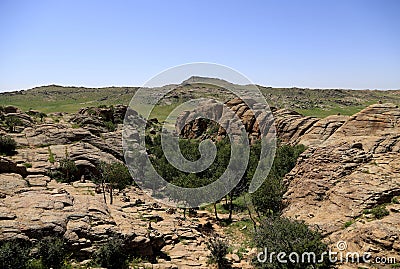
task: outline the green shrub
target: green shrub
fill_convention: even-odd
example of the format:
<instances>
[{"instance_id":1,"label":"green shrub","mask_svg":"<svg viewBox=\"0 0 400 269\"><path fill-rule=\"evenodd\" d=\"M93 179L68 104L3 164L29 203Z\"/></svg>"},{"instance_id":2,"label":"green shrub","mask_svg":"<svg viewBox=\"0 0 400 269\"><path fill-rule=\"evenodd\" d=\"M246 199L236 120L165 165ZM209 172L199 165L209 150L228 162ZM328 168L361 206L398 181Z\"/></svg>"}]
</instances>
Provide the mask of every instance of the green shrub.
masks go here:
<instances>
[{"instance_id":1,"label":"green shrub","mask_svg":"<svg viewBox=\"0 0 400 269\"><path fill-rule=\"evenodd\" d=\"M30 259L27 263L26 268L29 269L46 269L46 267L45 267L40 259Z\"/></svg>"},{"instance_id":2,"label":"green shrub","mask_svg":"<svg viewBox=\"0 0 400 269\"><path fill-rule=\"evenodd\" d=\"M67 156L66 157L60 160L60 165L59 169L62 175L60 179L63 182L69 183L75 180L76 175L78 171L78 169L76 166L74 161L72 160Z\"/></svg>"},{"instance_id":3,"label":"green shrub","mask_svg":"<svg viewBox=\"0 0 400 269\"><path fill-rule=\"evenodd\" d=\"M46 115L48 114L46 114L42 112L40 112L38 116L40 117L41 122L43 122L43 119L48 116Z\"/></svg>"},{"instance_id":4,"label":"green shrub","mask_svg":"<svg viewBox=\"0 0 400 269\"><path fill-rule=\"evenodd\" d=\"M50 147L48 147L49 157L48 156L48 161L53 164L55 163L55 157L53 153L52 152Z\"/></svg>"},{"instance_id":5,"label":"green shrub","mask_svg":"<svg viewBox=\"0 0 400 269\"><path fill-rule=\"evenodd\" d=\"M133 180L128 169L125 164L117 162L113 163L108 163L102 162L100 165L100 170L102 174L102 176L105 182L112 184L112 187L120 190L124 189L128 185L132 184Z\"/></svg>"},{"instance_id":6,"label":"green shrub","mask_svg":"<svg viewBox=\"0 0 400 269\"><path fill-rule=\"evenodd\" d=\"M116 128L114 123L111 121L105 121L104 124L108 131L112 132L115 131Z\"/></svg>"},{"instance_id":7,"label":"green shrub","mask_svg":"<svg viewBox=\"0 0 400 269\"><path fill-rule=\"evenodd\" d=\"M0 135L0 154L12 155L15 152L16 146L17 145L15 141L12 137L5 135Z\"/></svg>"},{"instance_id":8,"label":"green shrub","mask_svg":"<svg viewBox=\"0 0 400 269\"><path fill-rule=\"evenodd\" d=\"M399 204L400 203L398 197L393 197L391 201L393 204Z\"/></svg>"},{"instance_id":9,"label":"green shrub","mask_svg":"<svg viewBox=\"0 0 400 269\"><path fill-rule=\"evenodd\" d=\"M44 237L39 243L37 248L38 250L38 254L43 265L48 268L52 268L57 269L61 268L63 264L66 257L66 253L64 243L62 239L55 237Z\"/></svg>"},{"instance_id":10,"label":"green shrub","mask_svg":"<svg viewBox=\"0 0 400 269\"><path fill-rule=\"evenodd\" d=\"M94 258L95 262L103 267L110 269L118 269L127 268L128 253L126 251L123 240L116 238L114 238L109 240L106 244L100 247L95 254Z\"/></svg>"},{"instance_id":11,"label":"green shrub","mask_svg":"<svg viewBox=\"0 0 400 269\"><path fill-rule=\"evenodd\" d=\"M350 221L345 222L344 227L346 228L351 226L354 222L354 220L350 220Z\"/></svg>"},{"instance_id":12,"label":"green shrub","mask_svg":"<svg viewBox=\"0 0 400 269\"><path fill-rule=\"evenodd\" d=\"M91 108L90 107L87 111L87 114L92 115L96 115L97 113L97 111L95 109Z\"/></svg>"},{"instance_id":13,"label":"green shrub","mask_svg":"<svg viewBox=\"0 0 400 269\"><path fill-rule=\"evenodd\" d=\"M298 156L306 149L303 145L298 145L294 147L287 145L283 145L278 147L277 147L274 161L270 171L266 179L259 189L251 195L252 202L257 212L263 214L279 214L283 208L282 199L284 192L285 194L286 189L282 182L283 177L289 172L291 171L296 164Z\"/></svg>"},{"instance_id":14,"label":"green shrub","mask_svg":"<svg viewBox=\"0 0 400 269\"><path fill-rule=\"evenodd\" d=\"M327 255L321 256L327 249L327 245L322 242L322 236L320 233L309 228L305 223L280 217L268 217L263 220L260 226L256 231L254 237L254 241L259 250L265 254L265 248L267 251L267 256L263 255L260 256L261 261L255 258L253 261L257 268L314 268L329 268L329 261ZM278 262L276 253L284 252L286 255L285 259L287 263ZM293 252L299 255L299 262L293 262L288 259L288 256ZM313 257L301 260L302 255L307 252L308 253L315 253L315 263ZM270 256L272 252L275 252L275 256L270 260ZM326 258L321 262L321 257ZM267 261L263 261L265 257Z\"/></svg>"},{"instance_id":15,"label":"green shrub","mask_svg":"<svg viewBox=\"0 0 400 269\"><path fill-rule=\"evenodd\" d=\"M99 168L100 173L101 171L101 176L100 180L102 184L108 183L110 187L110 204L114 203L113 202L113 189L121 190L134 182L127 167L122 163L114 162L116 163L109 163L101 162Z\"/></svg>"},{"instance_id":16,"label":"green shrub","mask_svg":"<svg viewBox=\"0 0 400 269\"><path fill-rule=\"evenodd\" d=\"M229 263L227 259L226 260L226 256L228 253L229 247L228 243L224 240L220 238L210 238L210 240L206 243L207 247L207 248L210 252L210 255L208 256L209 260L209 264L210 263L216 264L219 268L225 268L229 267Z\"/></svg>"},{"instance_id":17,"label":"green shrub","mask_svg":"<svg viewBox=\"0 0 400 269\"><path fill-rule=\"evenodd\" d=\"M32 168L32 164L30 163L24 163L23 165L27 168Z\"/></svg>"},{"instance_id":18,"label":"green shrub","mask_svg":"<svg viewBox=\"0 0 400 269\"><path fill-rule=\"evenodd\" d=\"M29 248L27 244L23 242L15 241L9 241L1 244L0 249L0 268L5 269L25 269L27 262L29 258Z\"/></svg>"},{"instance_id":19,"label":"green shrub","mask_svg":"<svg viewBox=\"0 0 400 269\"><path fill-rule=\"evenodd\" d=\"M389 215L389 211L385 208L385 205L380 205L370 209L364 210L364 213L367 214L371 214L377 219L381 219L385 216Z\"/></svg>"}]
</instances>

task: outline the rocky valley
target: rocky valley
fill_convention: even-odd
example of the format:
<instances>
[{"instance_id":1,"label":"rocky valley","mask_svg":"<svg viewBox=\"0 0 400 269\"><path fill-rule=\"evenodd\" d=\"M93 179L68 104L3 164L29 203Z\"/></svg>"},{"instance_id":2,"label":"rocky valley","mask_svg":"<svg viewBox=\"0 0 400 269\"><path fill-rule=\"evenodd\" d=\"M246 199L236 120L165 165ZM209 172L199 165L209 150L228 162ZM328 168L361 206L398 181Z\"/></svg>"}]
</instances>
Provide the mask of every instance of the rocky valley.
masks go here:
<instances>
[{"instance_id":1,"label":"rocky valley","mask_svg":"<svg viewBox=\"0 0 400 269\"><path fill-rule=\"evenodd\" d=\"M205 207L184 215L181 209L170 208L153 200L132 184L114 193L114 203L110 204L109 190L102 189L101 181L96 180L102 175L99 166L102 162L123 164L122 129L127 106L115 104L111 107L104 105L83 108L74 113L61 111L45 114L37 109L23 110L15 106L5 105L0 111L0 117L3 123L0 127L0 136L9 137L16 142L16 149L12 153L0 156L0 241L15 240L37 241L46 236L57 236L65 239L65 247L73 253L70 258L73 267L91 267L90 258L104 243L113 238L120 238L131 254L139 258L129 265L133 268L209 268L215 266L208 263L209 250L207 244L210 238L218 237L225 238L231 246L227 257L232 268L254 268L252 262L258 251L256 246L244 243L244 239L252 228L245 210L233 216L232 223L224 224L214 218L212 209ZM295 166L283 179L285 185L283 217L306 222L311 228L321 231L325 244L336 250L339 242L344 241L348 252L370 253L374 256L394 258L397 264L334 264L338 268L392 268L400 263L400 110L397 105L397 92L393 92L395 104L382 102L380 97L352 115L333 114L326 117L305 116L290 108L292 100L302 99L302 94L296 95L283 106L271 108L277 135L280 143L292 146L303 145L307 148L299 157ZM189 125L178 126L192 114L188 112L181 115L176 124L182 138L201 139L211 137L216 140L222 139L228 126L216 128L194 117ZM242 120L252 141L260 139L259 123L272 115L254 115L241 99L230 99L225 104ZM73 181L66 183L56 179L64 158L72 161L76 167ZM206 103L197 109L219 113L218 104ZM37 90L17 94L41 94ZM226 217L227 212L222 210L219 216ZM336 91L336 95L342 95L346 91ZM313 94L312 90L304 90L308 94Z\"/></svg>"}]
</instances>

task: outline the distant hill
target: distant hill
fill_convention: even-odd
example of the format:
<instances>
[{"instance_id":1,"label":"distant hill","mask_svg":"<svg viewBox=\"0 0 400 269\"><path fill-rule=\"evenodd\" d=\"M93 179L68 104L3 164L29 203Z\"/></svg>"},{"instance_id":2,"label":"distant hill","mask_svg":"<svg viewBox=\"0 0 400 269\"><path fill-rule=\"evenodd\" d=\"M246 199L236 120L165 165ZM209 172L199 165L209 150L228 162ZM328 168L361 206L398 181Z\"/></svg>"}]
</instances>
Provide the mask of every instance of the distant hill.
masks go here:
<instances>
[{"instance_id":1,"label":"distant hill","mask_svg":"<svg viewBox=\"0 0 400 269\"><path fill-rule=\"evenodd\" d=\"M351 115L359 111L369 105L380 102L388 103L400 104L400 90L383 91L377 90L320 89L284 88L274 88L262 86L258 86L270 105L275 107L292 109L304 115L323 117L333 114ZM26 111L32 109L47 113L54 112L77 112L81 107L93 106L123 104L127 105L139 87L109 87L101 88L67 87L55 85L48 85L26 90L10 92L0 93L0 106L9 105L14 105ZM191 77L183 82L179 85L168 85L168 87L177 87L177 90L172 94L161 104L165 106L172 107L189 99L198 97L202 95L213 96L221 95L227 98L230 96L218 87L213 85L213 81L221 81L227 85L232 85L231 83L217 79L196 77ZM247 86L243 85L234 85L235 88L242 88L245 90Z\"/></svg>"}]
</instances>

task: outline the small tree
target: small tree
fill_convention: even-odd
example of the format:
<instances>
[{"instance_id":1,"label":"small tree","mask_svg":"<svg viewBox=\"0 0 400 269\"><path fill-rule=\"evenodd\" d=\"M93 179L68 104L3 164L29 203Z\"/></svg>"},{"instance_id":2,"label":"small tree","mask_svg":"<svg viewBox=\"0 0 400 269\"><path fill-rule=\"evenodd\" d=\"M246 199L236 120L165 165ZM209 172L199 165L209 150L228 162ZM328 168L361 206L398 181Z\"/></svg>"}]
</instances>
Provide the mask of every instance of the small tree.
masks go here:
<instances>
[{"instance_id":1,"label":"small tree","mask_svg":"<svg viewBox=\"0 0 400 269\"><path fill-rule=\"evenodd\" d=\"M101 176L101 180L103 187L103 193L104 191L104 184L107 183L109 184L110 198L110 204L114 203L113 202L113 189L121 190L132 183L133 181L128 169L123 163L108 163L102 162L100 165Z\"/></svg>"},{"instance_id":2,"label":"small tree","mask_svg":"<svg viewBox=\"0 0 400 269\"><path fill-rule=\"evenodd\" d=\"M9 136L4 135L0 135L0 154L4 154L9 155L13 154L16 148L16 144L17 145L14 139Z\"/></svg>"},{"instance_id":3,"label":"small tree","mask_svg":"<svg viewBox=\"0 0 400 269\"><path fill-rule=\"evenodd\" d=\"M15 116L8 116L10 117L6 117L5 122L5 123L8 127L10 132L15 132L15 127L18 126L22 125L22 123L21 119Z\"/></svg>"}]
</instances>

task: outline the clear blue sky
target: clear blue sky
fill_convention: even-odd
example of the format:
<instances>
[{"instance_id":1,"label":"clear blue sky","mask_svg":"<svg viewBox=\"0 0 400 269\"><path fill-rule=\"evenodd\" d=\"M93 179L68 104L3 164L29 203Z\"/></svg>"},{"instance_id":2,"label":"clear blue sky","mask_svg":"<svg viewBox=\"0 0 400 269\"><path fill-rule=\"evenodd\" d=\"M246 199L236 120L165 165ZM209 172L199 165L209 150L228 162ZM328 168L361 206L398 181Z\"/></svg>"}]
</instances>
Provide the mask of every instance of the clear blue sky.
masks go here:
<instances>
[{"instance_id":1,"label":"clear blue sky","mask_svg":"<svg viewBox=\"0 0 400 269\"><path fill-rule=\"evenodd\" d=\"M400 0L370 0L266 1L173 1L93 1L87 0L39 1L0 0L0 91L31 88L35 86L53 84L83 86L141 86L149 79L166 68L190 62L213 62L229 66L243 73L255 83L270 86L324 88L357 88L400 89Z\"/></svg>"}]
</instances>

